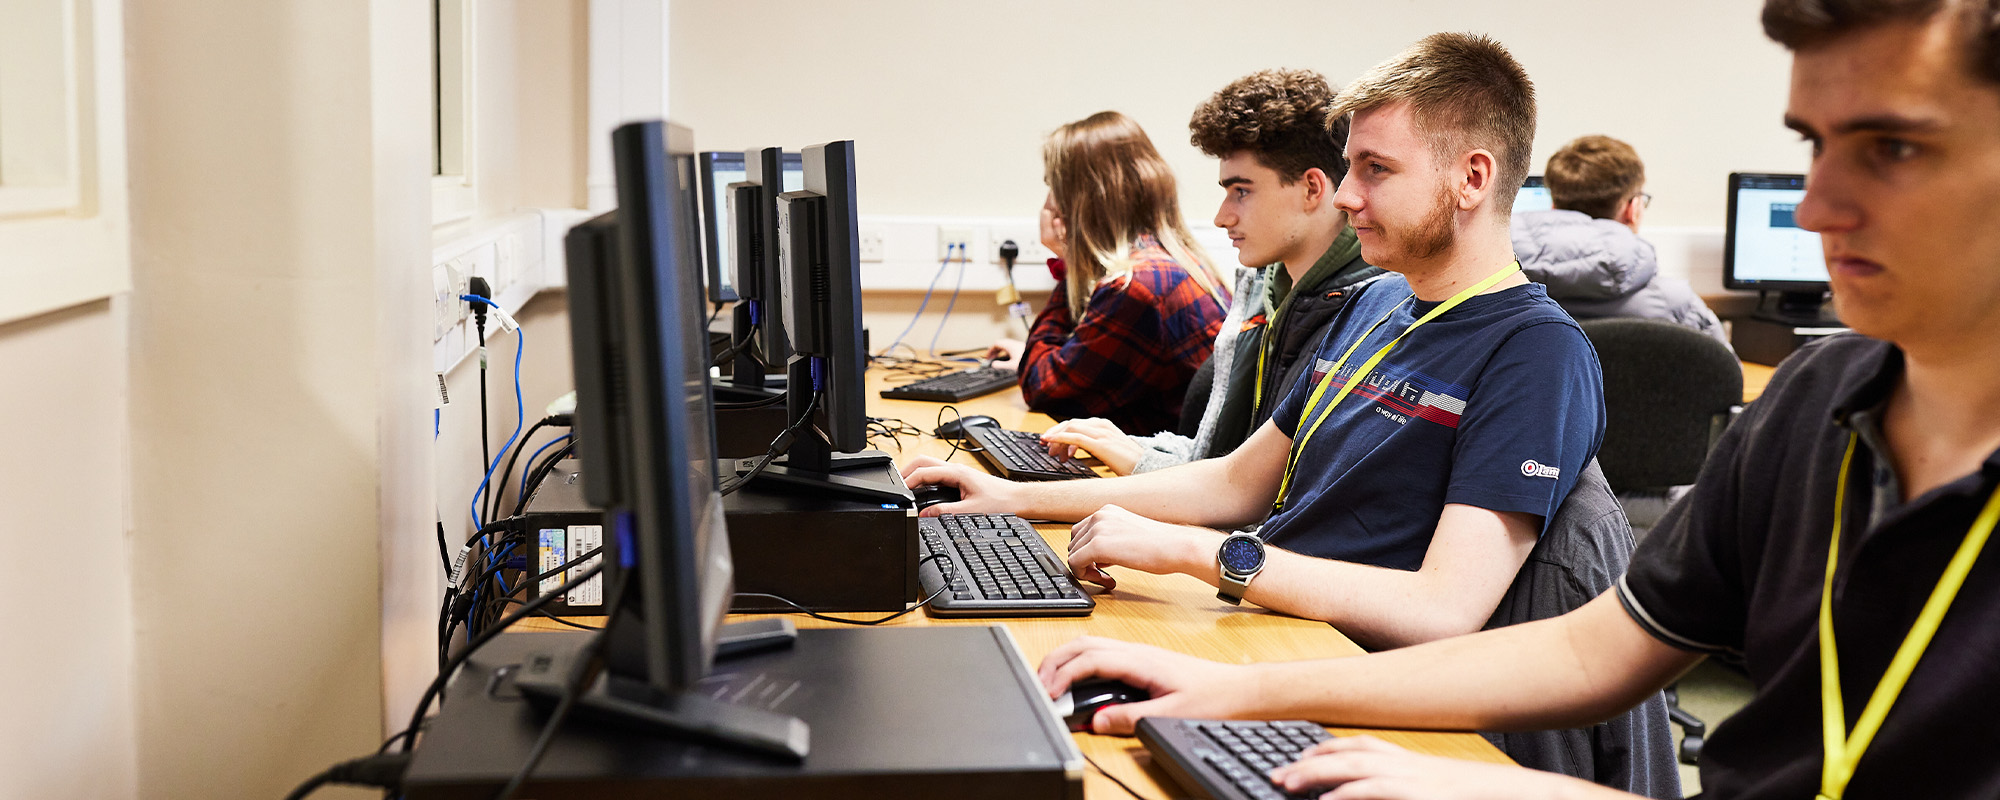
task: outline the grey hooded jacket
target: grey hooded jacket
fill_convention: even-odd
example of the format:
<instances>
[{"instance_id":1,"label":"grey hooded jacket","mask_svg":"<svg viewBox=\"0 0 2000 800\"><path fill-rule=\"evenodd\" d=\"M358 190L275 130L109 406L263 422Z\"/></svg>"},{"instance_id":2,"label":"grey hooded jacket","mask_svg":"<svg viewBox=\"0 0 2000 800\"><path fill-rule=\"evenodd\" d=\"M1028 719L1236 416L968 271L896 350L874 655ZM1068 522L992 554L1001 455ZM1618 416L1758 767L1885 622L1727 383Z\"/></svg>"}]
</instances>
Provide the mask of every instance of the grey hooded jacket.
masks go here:
<instances>
[{"instance_id":1,"label":"grey hooded jacket","mask_svg":"<svg viewBox=\"0 0 2000 800\"><path fill-rule=\"evenodd\" d=\"M1659 275L1654 247L1623 224L1569 210L1555 209L1514 214L1510 231L1515 253L1529 279L1545 285L1550 296L1575 318L1634 317L1664 320L1697 330L1729 345L1720 321L1685 281Z\"/></svg>"}]
</instances>

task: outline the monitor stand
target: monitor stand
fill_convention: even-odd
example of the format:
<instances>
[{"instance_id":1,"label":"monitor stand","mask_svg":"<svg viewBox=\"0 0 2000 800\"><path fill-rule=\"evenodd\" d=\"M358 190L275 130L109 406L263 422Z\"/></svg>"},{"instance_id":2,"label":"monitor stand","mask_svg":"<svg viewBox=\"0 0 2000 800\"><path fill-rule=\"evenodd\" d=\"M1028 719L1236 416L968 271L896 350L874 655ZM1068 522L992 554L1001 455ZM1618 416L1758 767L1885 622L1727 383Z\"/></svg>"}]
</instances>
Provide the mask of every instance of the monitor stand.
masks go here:
<instances>
[{"instance_id":1,"label":"monitor stand","mask_svg":"<svg viewBox=\"0 0 2000 800\"><path fill-rule=\"evenodd\" d=\"M857 452L832 452L830 443L811 425L800 425L785 453L775 458L754 480L820 491L846 497L876 502L914 505L914 497L895 467L891 456L879 450L864 450ZM795 359L791 365L791 383L803 390L787 394L788 420L798 420L807 415L814 398L805 389L814 385L806 359ZM737 475L752 471L759 458L737 460Z\"/></svg>"},{"instance_id":2,"label":"monitor stand","mask_svg":"<svg viewBox=\"0 0 2000 800\"><path fill-rule=\"evenodd\" d=\"M1782 292L1777 294L1775 303L1771 302L1771 294L1763 291L1760 295L1758 308L1751 313L1754 318L1796 327L1820 328L1843 327L1841 323L1826 305L1826 295L1822 292Z\"/></svg>"},{"instance_id":3,"label":"monitor stand","mask_svg":"<svg viewBox=\"0 0 2000 800\"><path fill-rule=\"evenodd\" d=\"M576 698L570 715L576 719L651 733L660 733L753 751L795 762L804 760L809 750L809 728L796 717L719 700L695 691L664 692L643 680L600 669ZM579 642L530 652L512 677L523 697L543 715L550 713L566 693L575 663L590 646ZM751 652L789 644L794 635L767 646L735 652ZM725 638L731 635L727 625L717 633ZM718 659L727 652L718 647Z\"/></svg>"}]
</instances>

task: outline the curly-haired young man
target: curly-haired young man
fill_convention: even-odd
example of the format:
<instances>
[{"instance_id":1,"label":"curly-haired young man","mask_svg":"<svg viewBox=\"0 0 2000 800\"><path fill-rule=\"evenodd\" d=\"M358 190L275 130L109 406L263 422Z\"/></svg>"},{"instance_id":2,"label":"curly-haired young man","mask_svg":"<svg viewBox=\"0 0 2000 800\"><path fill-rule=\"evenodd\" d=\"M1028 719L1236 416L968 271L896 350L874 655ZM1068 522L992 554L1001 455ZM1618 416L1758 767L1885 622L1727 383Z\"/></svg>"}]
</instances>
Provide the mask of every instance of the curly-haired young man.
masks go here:
<instances>
[{"instance_id":1,"label":"curly-haired young man","mask_svg":"<svg viewBox=\"0 0 2000 800\"><path fill-rule=\"evenodd\" d=\"M1188 388L1179 432L1131 437L1110 421L1092 418L1071 420L1053 427L1044 437L1061 456L1076 448L1087 450L1120 475L1148 471L1231 452L1265 421L1284 392L1295 383L1306 362L1299 357L1322 339L1354 286L1383 273L1361 258L1359 243L1331 199L1345 171L1346 122L1329 114L1334 91L1320 73L1301 69L1271 69L1241 77L1213 95L1194 112L1190 124L1192 144L1220 162L1219 185L1224 193L1214 223L1228 232L1243 268L1237 274L1232 305L1215 341L1214 351Z\"/></svg>"}]
</instances>

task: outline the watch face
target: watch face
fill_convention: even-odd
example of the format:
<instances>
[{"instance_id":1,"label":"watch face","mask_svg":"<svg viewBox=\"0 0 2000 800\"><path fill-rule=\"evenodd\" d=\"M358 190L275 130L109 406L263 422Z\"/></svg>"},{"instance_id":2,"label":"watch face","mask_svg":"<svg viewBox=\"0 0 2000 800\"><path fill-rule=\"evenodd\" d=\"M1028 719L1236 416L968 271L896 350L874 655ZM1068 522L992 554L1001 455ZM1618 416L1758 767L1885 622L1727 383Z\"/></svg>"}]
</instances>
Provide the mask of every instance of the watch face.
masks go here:
<instances>
[{"instance_id":1,"label":"watch face","mask_svg":"<svg viewBox=\"0 0 2000 800\"><path fill-rule=\"evenodd\" d=\"M1247 537L1231 537L1224 542L1219 552L1219 561L1229 572L1237 574L1246 574L1254 572L1262 566L1264 559L1264 552L1259 543Z\"/></svg>"}]
</instances>

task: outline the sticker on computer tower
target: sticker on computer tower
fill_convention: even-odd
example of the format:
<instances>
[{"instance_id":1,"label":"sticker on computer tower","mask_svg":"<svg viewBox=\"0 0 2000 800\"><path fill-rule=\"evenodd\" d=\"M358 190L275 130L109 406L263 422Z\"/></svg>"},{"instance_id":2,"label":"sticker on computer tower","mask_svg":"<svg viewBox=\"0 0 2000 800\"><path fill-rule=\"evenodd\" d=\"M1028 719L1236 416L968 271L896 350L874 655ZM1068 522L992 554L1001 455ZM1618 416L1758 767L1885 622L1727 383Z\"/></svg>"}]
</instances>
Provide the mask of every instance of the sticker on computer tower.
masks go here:
<instances>
[{"instance_id":1,"label":"sticker on computer tower","mask_svg":"<svg viewBox=\"0 0 2000 800\"><path fill-rule=\"evenodd\" d=\"M568 529L571 552L579 556L601 546L603 538L603 529L601 525L571 525ZM565 601L571 608L582 606L600 606L604 603L603 594L603 576L599 574L569 592ZM599 562L603 557L599 555L590 558L570 570L571 578Z\"/></svg>"},{"instance_id":2,"label":"sticker on computer tower","mask_svg":"<svg viewBox=\"0 0 2000 800\"><path fill-rule=\"evenodd\" d=\"M538 531L539 565L538 572L546 574L559 568L572 557L568 548L568 531L560 528L545 528ZM551 577L542 579L539 585L539 594L547 594L558 589L566 579L561 573Z\"/></svg>"}]
</instances>

